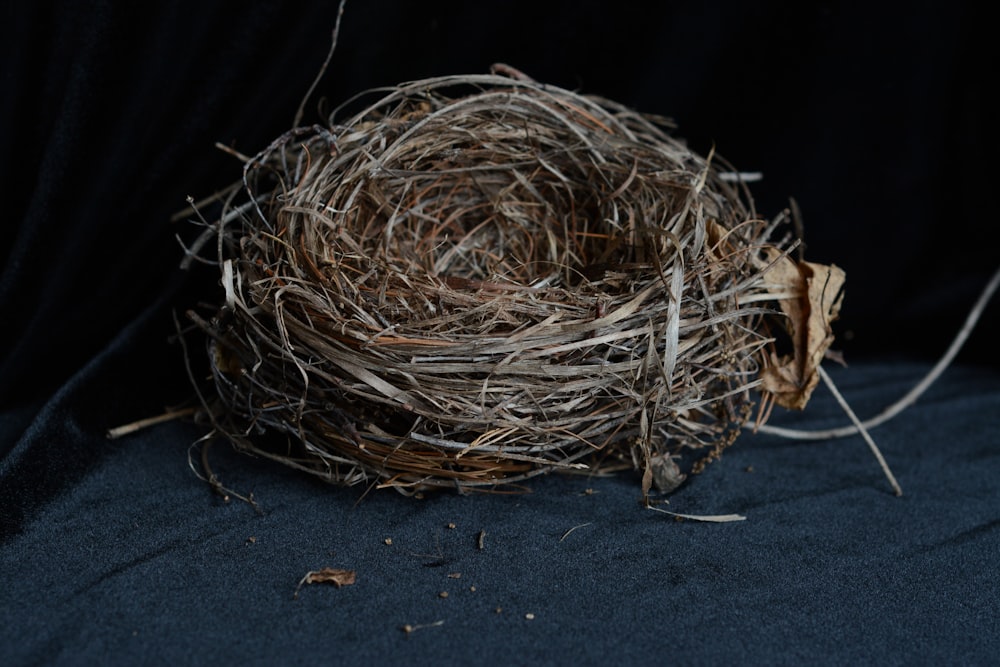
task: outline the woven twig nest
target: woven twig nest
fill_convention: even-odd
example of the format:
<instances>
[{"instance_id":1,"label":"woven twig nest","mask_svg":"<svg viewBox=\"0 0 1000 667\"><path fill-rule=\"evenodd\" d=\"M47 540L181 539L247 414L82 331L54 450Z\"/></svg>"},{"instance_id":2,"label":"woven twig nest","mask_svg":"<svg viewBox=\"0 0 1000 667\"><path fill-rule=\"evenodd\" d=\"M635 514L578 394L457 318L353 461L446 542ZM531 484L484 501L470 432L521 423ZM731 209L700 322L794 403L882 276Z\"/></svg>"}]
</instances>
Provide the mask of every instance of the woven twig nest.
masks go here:
<instances>
[{"instance_id":1,"label":"woven twig nest","mask_svg":"<svg viewBox=\"0 0 1000 667\"><path fill-rule=\"evenodd\" d=\"M813 365L827 347L842 276L788 258L788 243L768 240L777 223L758 218L738 182L667 134L667 123L604 100L497 73L436 78L376 91L377 99L349 118L289 132L245 164L244 179L213 226L224 297L211 320L197 319L208 333L213 390L204 398L215 429L242 449L343 484L370 483L409 492L435 487L501 489L548 470L634 468L642 473L643 489L669 490L732 443L753 412L759 391L785 405L804 404L815 382ZM775 335L791 333L786 356L775 351ZM818 293L810 293L816 269L826 271Z\"/></svg>"}]
</instances>

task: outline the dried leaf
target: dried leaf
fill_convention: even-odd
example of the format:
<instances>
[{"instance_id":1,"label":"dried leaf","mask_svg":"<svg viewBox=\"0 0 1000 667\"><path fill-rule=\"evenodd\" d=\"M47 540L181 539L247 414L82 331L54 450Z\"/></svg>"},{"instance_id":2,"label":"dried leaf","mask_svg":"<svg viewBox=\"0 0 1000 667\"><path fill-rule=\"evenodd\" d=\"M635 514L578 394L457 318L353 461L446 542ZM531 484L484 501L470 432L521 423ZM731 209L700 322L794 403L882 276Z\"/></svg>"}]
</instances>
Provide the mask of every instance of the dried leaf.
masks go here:
<instances>
[{"instance_id":1,"label":"dried leaf","mask_svg":"<svg viewBox=\"0 0 1000 667\"><path fill-rule=\"evenodd\" d=\"M300 581L295 593L295 597L298 598L298 593L302 586L308 584L327 583L332 584L338 588L347 585L353 585L356 580L356 571L352 570L333 568L326 567L316 571L309 571Z\"/></svg>"},{"instance_id":2,"label":"dried leaf","mask_svg":"<svg viewBox=\"0 0 1000 667\"><path fill-rule=\"evenodd\" d=\"M806 262L796 262L776 248L766 248L765 261L769 266L764 275L764 280L776 294L783 295L777 301L787 320L787 330L792 340L793 352L791 356L774 353L770 355L771 365L761 373L762 389L772 395L777 404L790 409L804 409L820 378L817 370L834 338L830 324L838 316L843 296L844 272L839 267Z\"/></svg>"}]
</instances>

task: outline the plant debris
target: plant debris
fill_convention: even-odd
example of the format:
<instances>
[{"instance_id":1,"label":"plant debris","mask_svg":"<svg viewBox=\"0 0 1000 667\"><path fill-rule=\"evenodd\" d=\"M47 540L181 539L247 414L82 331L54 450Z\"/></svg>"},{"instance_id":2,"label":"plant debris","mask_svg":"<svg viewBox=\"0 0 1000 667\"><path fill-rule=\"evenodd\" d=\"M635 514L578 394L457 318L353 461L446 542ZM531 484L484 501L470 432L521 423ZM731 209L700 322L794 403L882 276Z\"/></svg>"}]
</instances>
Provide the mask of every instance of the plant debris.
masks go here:
<instances>
[{"instance_id":1,"label":"plant debris","mask_svg":"<svg viewBox=\"0 0 1000 667\"><path fill-rule=\"evenodd\" d=\"M439 620L432 623L415 625L411 624L404 624L400 629L408 636L419 630L428 628L444 626L444 620Z\"/></svg>"},{"instance_id":2,"label":"plant debris","mask_svg":"<svg viewBox=\"0 0 1000 667\"><path fill-rule=\"evenodd\" d=\"M558 541L563 542L571 533L580 528L588 526L593 524L591 522L587 522L582 524L576 525L565 531Z\"/></svg>"},{"instance_id":3,"label":"plant debris","mask_svg":"<svg viewBox=\"0 0 1000 667\"><path fill-rule=\"evenodd\" d=\"M319 570L307 572L305 576L300 580L293 597L297 600L299 592L304 585L319 584L324 583L333 585L337 588L348 585L353 585L356 581L356 571L352 570L325 567Z\"/></svg>"},{"instance_id":4,"label":"plant debris","mask_svg":"<svg viewBox=\"0 0 1000 667\"><path fill-rule=\"evenodd\" d=\"M651 510L672 516L677 519L684 520L689 520L701 522L718 523L726 523L742 521L746 520L746 516L738 514L702 515L683 513L679 513L670 511L650 505L645 506Z\"/></svg>"}]
</instances>

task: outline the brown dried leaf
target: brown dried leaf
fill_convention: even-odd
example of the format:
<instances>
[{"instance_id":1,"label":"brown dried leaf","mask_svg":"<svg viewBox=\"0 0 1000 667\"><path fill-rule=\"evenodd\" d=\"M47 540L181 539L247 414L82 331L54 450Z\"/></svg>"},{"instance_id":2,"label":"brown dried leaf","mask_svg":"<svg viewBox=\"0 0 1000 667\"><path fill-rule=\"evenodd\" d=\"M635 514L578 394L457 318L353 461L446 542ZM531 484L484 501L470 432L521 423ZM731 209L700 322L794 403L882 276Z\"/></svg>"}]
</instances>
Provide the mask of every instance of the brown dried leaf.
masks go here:
<instances>
[{"instance_id":1,"label":"brown dried leaf","mask_svg":"<svg viewBox=\"0 0 1000 667\"><path fill-rule=\"evenodd\" d=\"M777 301L787 320L786 326L793 345L793 354L780 356L772 352L769 366L761 374L762 390L772 395L777 404L790 409L804 409L820 378L817 370L834 338L830 323L838 317L843 295L842 290L846 274L838 267L805 262L796 262L776 248L766 248L764 261L771 266L765 271L765 281L775 292L786 296Z\"/></svg>"},{"instance_id":2,"label":"brown dried leaf","mask_svg":"<svg viewBox=\"0 0 1000 667\"><path fill-rule=\"evenodd\" d=\"M328 583L332 584L338 588L347 585L353 585L356 581L356 571L351 570L326 567L316 571L309 571L300 581L294 597L298 597L298 592L302 586L307 584Z\"/></svg>"}]
</instances>

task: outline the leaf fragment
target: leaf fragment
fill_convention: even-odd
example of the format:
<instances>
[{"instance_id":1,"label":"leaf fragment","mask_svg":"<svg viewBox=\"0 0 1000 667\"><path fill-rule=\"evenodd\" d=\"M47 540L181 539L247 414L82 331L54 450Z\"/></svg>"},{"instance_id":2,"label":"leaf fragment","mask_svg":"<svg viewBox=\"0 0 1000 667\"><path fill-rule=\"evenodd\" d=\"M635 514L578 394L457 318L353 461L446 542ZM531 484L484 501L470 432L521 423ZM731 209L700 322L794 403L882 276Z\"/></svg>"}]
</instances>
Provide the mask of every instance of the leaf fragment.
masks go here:
<instances>
[{"instance_id":1,"label":"leaf fragment","mask_svg":"<svg viewBox=\"0 0 1000 667\"><path fill-rule=\"evenodd\" d=\"M838 317L843 297L844 271L837 266L795 261L777 248L770 247L764 250L764 261L768 268L764 271L764 280L776 294L784 295L776 301L787 319L786 329L791 339L793 348L791 356L771 352L769 366L761 372L762 389L773 397L775 403L787 408L800 410L805 407L820 379L818 369L834 338L830 323Z\"/></svg>"},{"instance_id":2,"label":"leaf fragment","mask_svg":"<svg viewBox=\"0 0 1000 667\"><path fill-rule=\"evenodd\" d=\"M327 583L333 585L337 588L348 585L353 585L356 581L356 571L353 570L325 567L319 570L309 571L300 581L295 592L294 598L297 598L300 590L304 585L311 584Z\"/></svg>"}]
</instances>

